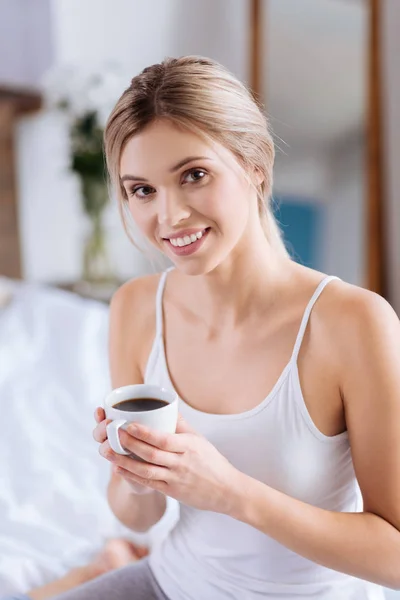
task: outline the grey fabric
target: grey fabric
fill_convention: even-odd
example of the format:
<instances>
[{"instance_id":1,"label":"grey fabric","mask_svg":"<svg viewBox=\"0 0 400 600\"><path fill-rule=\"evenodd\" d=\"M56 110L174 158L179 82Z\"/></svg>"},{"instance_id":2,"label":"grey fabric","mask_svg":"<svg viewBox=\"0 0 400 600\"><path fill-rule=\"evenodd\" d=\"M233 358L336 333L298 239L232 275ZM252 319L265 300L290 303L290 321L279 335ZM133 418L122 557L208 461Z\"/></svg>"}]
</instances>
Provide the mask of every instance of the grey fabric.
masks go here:
<instances>
[{"instance_id":1,"label":"grey fabric","mask_svg":"<svg viewBox=\"0 0 400 600\"><path fill-rule=\"evenodd\" d=\"M101 576L92 581L70 591L54 597L54 600L169 600L159 586L148 564L148 559L142 559L134 564L112 571ZM20 600L17 596L16 600Z\"/></svg>"}]
</instances>

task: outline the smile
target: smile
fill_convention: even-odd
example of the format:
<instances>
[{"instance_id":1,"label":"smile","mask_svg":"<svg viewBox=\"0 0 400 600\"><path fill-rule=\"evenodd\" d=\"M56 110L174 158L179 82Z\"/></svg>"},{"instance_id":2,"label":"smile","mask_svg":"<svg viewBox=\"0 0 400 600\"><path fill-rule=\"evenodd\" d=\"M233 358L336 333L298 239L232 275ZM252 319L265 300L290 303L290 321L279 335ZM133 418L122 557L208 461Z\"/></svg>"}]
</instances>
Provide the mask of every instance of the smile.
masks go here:
<instances>
[{"instance_id":1,"label":"smile","mask_svg":"<svg viewBox=\"0 0 400 600\"><path fill-rule=\"evenodd\" d=\"M172 245L176 247L178 246L181 247L189 245L196 242L197 240L201 239L206 232L206 230L202 230L204 231L200 231L195 234L187 235L183 237L173 238L169 240Z\"/></svg>"},{"instance_id":2,"label":"smile","mask_svg":"<svg viewBox=\"0 0 400 600\"><path fill-rule=\"evenodd\" d=\"M181 237L173 237L165 239L165 241L169 246L173 253L180 256L186 256L195 253L203 244L208 235L210 228L206 228L206 229L193 233L188 234Z\"/></svg>"}]
</instances>

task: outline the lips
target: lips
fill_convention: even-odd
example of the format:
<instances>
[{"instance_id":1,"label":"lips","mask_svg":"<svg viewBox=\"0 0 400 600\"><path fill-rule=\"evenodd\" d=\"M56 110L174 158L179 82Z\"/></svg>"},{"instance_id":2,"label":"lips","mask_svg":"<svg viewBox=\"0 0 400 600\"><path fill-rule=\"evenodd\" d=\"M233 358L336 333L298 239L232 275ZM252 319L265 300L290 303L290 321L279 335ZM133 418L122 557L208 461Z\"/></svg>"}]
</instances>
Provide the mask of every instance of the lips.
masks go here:
<instances>
[{"instance_id":1,"label":"lips","mask_svg":"<svg viewBox=\"0 0 400 600\"><path fill-rule=\"evenodd\" d=\"M188 230L180 232L173 237L168 238L164 240L168 245L171 251L175 254L181 256L185 256L193 254L202 246L209 233L210 227L202 230Z\"/></svg>"}]
</instances>

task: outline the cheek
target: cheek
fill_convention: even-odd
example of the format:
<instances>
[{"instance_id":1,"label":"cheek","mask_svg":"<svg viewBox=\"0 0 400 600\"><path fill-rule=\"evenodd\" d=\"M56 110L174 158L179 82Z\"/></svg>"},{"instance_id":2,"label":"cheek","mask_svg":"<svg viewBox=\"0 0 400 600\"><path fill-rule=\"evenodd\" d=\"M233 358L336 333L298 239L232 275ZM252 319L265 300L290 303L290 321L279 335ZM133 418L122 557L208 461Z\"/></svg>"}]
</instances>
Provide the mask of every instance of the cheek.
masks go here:
<instances>
[{"instance_id":1,"label":"cheek","mask_svg":"<svg viewBox=\"0 0 400 600\"><path fill-rule=\"evenodd\" d=\"M146 206L141 206L136 204L131 200L128 205L130 214L135 224L139 229L142 233L148 236L150 234L153 227L153 212Z\"/></svg>"},{"instance_id":2,"label":"cheek","mask_svg":"<svg viewBox=\"0 0 400 600\"><path fill-rule=\"evenodd\" d=\"M236 230L243 227L247 220L249 213L249 199L239 182L232 181L215 187L211 194L206 194L203 200L203 214L207 215L211 220L215 221L219 228L228 232L228 230Z\"/></svg>"},{"instance_id":3,"label":"cheek","mask_svg":"<svg viewBox=\"0 0 400 600\"><path fill-rule=\"evenodd\" d=\"M133 233L136 231L136 235L140 235L152 243L154 243L154 226L153 221L150 217L150 211L143 210L139 207L135 207L129 206L129 212L134 225Z\"/></svg>"}]
</instances>

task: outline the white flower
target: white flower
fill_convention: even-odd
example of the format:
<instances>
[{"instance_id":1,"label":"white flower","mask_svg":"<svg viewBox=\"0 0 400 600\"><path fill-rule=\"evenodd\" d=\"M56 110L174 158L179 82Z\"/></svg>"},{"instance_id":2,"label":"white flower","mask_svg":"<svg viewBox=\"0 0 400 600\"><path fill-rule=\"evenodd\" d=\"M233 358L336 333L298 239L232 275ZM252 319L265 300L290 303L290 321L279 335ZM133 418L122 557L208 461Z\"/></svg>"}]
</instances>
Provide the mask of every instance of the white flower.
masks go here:
<instances>
[{"instance_id":1,"label":"white flower","mask_svg":"<svg viewBox=\"0 0 400 600\"><path fill-rule=\"evenodd\" d=\"M121 94L130 84L131 76L126 68L116 63L106 63L95 68L91 67L77 67L69 65L65 65L49 71L42 80L43 93L45 98L45 102L49 108L63 108L72 120L79 118L88 112L97 112L100 125L104 126L111 111Z\"/></svg>"}]
</instances>

